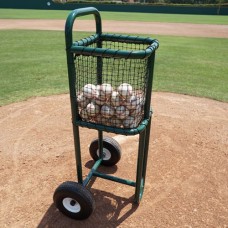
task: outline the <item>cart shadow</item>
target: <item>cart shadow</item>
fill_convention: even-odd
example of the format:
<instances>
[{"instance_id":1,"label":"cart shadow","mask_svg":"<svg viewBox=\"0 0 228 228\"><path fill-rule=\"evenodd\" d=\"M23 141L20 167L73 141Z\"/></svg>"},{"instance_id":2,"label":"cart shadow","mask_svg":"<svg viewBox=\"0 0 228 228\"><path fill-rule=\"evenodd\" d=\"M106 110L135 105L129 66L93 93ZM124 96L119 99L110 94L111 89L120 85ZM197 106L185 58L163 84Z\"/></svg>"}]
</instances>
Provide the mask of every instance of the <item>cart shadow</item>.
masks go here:
<instances>
[{"instance_id":1,"label":"cart shadow","mask_svg":"<svg viewBox=\"0 0 228 228\"><path fill-rule=\"evenodd\" d=\"M105 166L99 166L98 170L103 173L109 174L113 174L116 173L116 172L118 168L118 166L116 165L112 165L114 166L107 166L109 167ZM91 168L92 168L94 164L94 160L89 160L91 161L86 162L85 167L91 170Z\"/></svg>"},{"instance_id":2,"label":"cart shadow","mask_svg":"<svg viewBox=\"0 0 228 228\"><path fill-rule=\"evenodd\" d=\"M58 211L58 210L53 203L44 215L37 227L39 228L56 227L54 228L71 227L112 227L117 227L125 220L135 212L138 206L138 205L133 203L134 196L129 198L125 198L114 195L111 193L91 188L91 192L93 193L94 198L96 202L96 208L92 215L88 219L80 221L74 220L67 217Z\"/></svg>"}]
</instances>

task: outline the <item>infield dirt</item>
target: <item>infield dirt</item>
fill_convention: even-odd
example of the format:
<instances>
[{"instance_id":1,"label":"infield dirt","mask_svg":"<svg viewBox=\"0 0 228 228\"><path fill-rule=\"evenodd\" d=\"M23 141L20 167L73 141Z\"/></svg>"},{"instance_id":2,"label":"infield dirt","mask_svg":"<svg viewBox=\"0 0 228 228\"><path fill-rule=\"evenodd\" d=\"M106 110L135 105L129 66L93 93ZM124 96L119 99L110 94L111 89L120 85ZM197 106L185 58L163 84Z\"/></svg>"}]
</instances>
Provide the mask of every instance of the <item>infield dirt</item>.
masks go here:
<instances>
[{"instance_id":1,"label":"infield dirt","mask_svg":"<svg viewBox=\"0 0 228 228\"><path fill-rule=\"evenodd\" d=\"M172 23L150 22L122 21L102 21L102 27L104 32L122 33L143 34L147 34L152 35L156 34L163 35L181 36L202 37L207 37L228 38L228 25L220 25L202 24L180 23ZM65 24L65 20L32 20L26 19L16 20L14 19L10 20L4 19L0 19L0 29L30 29L53 30L64 30ZM77 20L74 25L74 31L86 31L88 32L95 31L95 25L94 21L86 20Z\"/></svg>"},{"instance_id":2,"label":"infield dirt","mask_svg":"<svg viewBox=\"0 0 228 228\"><path fill-rule=\"evenodd\" d=\"M228 114L228 104L207 99L167 93L154 93L153 104L155 112L153 116L146 184L143 199L138 208L132 202L135 188L97 178L90 188L96 202L96 209L94 213L87 221L74 221L60 214L53 204L52 197L55 188L61 183L68 180L75 180L75 163L69 97L65 95L35 98L22 102L5 106L0 108L0 123L1 133L0 142L1 148L0 152L1 174L0 180L1 202L1 214L0 221L1 227L219 227L223 228L228 226L228 181L227 177L228 169ZM138 137L132 137L109 135L115 137L119 141L122 148L122 159L116 166L109 168L100 168L104 172L125 178L135 180L135 171L137 159L137 149ZM92 166L93 162L88 151L89 144L97 135L96 131L82 128L80 132L81 140L84 178Z\"/></svg>"}]
</instances>

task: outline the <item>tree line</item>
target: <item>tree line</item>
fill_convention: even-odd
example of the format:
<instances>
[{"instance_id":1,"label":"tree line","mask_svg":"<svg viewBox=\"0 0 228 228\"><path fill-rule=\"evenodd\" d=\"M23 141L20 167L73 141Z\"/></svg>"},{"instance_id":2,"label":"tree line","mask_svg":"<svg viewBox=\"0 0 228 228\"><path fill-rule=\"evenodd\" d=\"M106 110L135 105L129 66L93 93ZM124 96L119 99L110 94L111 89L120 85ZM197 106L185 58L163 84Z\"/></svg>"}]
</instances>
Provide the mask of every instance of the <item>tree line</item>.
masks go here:
<instances>
[{"instance_id":1,"label":"tree line","mask_svg":"<svg viewBox=\"0 0 228 228\"><path fill-rule=\"evenodd\" d=\"M219 4L228 3L228 0L146 0L143 2L150 3L158 3L175 4Z\"/></svg>"},{"instance_id":2,"label":"tree line","mask_svg":"<svg viewBox=\"0 0 228 228\"><path fill-rule=\"evenodd\" d=\"M193 4L197 5L212 4L219 5L228 4L228 0L66 0L64 1L71 2L78 2L82 3L91 2L110 3L122 2L123 3L140 3L159 4ZM60 2L64 0L51 0L55 2Z\"/></svg>"}]
</instances>

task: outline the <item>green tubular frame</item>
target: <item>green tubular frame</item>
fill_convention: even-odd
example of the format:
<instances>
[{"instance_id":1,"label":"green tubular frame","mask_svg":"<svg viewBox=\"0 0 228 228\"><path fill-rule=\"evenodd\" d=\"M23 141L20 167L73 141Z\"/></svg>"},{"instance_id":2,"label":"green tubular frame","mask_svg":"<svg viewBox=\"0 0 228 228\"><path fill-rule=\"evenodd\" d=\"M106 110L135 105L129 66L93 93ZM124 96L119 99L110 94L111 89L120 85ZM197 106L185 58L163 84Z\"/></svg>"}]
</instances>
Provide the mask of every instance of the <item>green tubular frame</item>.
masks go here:
<instances>
[{"instance_id":1,"label":"green tubular frame","mask_svg":"<svg viewBox=\"0 0 228 228\"><path fill-rule=\"evenodd\" d=\"M66 49L68 72L70 95L72 118L74 140L76 164L77 176L78 182L84 186L87 186L93 176L113 181L135 187L135 202L139 203L142 197L145 183L148 153L150 132L152 115L152 109L150 108L152 87L155 56L155 51L159 45L158 41L154 39L135 36L108 34L102 34L102 27L100 14L96 8L89 7L74 10L69 15L66 21L65 28L65 35ZM146 91L146 96L144 108L144 119L137 128L129 129L116 128L83 121L79 118L77 100L75 85L77 78L74 60L75 56L82 55L80 54L97 56L97 63L98 67L97 76L97 83L102 84L102 57L128 58L131 59L141 59L148 58L148 62L147 69L149 73L149 78ZM98 172L97 170L102 161L103 141L103 131L126 135L134 135L139 134L139 140L137 166L136 181L132 181ZM98 132L99 158L94 164L86 178L83 181L82 171L79 126L92 129L96 129ZM94 15L96 26L96 34L78 41L73 41L73 25L76 18L90 14ZM102 41L106 41L104 40L133 43L146 44L149 46L145 50L135 51L131 51L107 49L102 49ZM97 42L96 48L86 46Z\"/></svg>"}]
</instances>

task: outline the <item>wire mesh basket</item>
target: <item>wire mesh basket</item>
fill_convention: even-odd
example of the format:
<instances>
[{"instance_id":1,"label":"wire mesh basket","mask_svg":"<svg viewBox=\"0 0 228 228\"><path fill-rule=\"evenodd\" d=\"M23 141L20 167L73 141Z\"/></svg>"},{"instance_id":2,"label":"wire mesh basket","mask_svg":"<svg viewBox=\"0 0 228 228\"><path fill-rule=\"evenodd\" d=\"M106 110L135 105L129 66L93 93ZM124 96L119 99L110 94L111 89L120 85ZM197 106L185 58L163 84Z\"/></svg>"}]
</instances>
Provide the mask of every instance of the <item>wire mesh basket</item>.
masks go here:
<instances>
[{"instance_id":1,"label":"wire mesh basket","mask_svg":"<svg viewBox=\"0 0 228 228\"><path fill-rule=\"evenodd\" d=\"M153 75L154 55L155 51L158 47L158 42L154 39L135 36L111 34L102 34L97 21L97 33L78 41L72 42L69 53L73 55L73 61L71 65L70 75L72 75L74 83L73 84L76 96L75 103L76 120L78 125L96 129L105 130L111 132L127 134L130 132L133 134L138 133L144 126L150 115L150 100L152 85ZM68 60L68 69L70 64Z\"/></svg>"}]
</instances>

